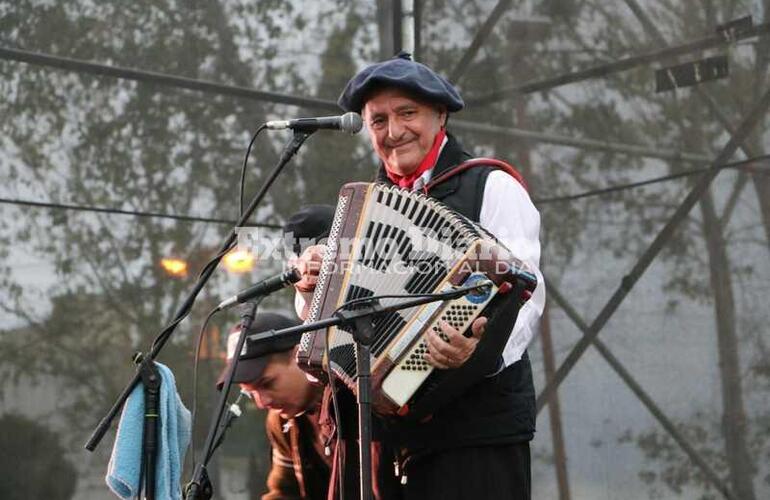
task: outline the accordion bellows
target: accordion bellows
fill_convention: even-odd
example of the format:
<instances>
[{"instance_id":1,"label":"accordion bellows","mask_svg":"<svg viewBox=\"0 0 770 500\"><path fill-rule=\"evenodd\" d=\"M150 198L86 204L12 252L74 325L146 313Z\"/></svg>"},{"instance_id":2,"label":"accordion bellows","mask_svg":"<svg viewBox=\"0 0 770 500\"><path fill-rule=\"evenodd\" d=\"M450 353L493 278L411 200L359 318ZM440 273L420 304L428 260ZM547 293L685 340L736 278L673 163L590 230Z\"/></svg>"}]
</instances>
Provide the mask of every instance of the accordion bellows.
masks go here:
<instances>
[{"instance_id":1,"label":"accordion bellows","mask_svg":"<svg viewBox=\"0 0 770 500\"><path fill-rule=\"evenodd\" d=\"M441 203L420 193L381 184L352 183L344 185L341 190L316 288L309 309L308 322L328 318L348 301L386 295L408 295L436 293L484 281L493 283L486 291L472 294L456 299L378 315L373 319L374 339L371 348L373 403L380 414L406 414L418 407L422 415L434 409L420 407L421 400L432 401L431 393L451 393L453 388L442 382L445 372L461 372L465 366L455 370L436 370L423 359L427 348L422 336L432 329L443 336L438 325L441 319L470 336L470 325L478 316L495 314L495 307L515 308L507 326L494 333L487 331L478 344L493 343L492 357L499 357L519 308L536 286L536 277L487 231ZM298 366L317 378L325 379L325 371L330 370L352 390L356 390L356 350L352 335L342 327L304 333L297 356ZM404 297L378 299L384 305L402 301ZM467 373L465 379L481 376L477 373ZM503 300L512 291L516 292L512 300ZM465 363L479 371L478 363Z\"/></svg>"}]
</instances>

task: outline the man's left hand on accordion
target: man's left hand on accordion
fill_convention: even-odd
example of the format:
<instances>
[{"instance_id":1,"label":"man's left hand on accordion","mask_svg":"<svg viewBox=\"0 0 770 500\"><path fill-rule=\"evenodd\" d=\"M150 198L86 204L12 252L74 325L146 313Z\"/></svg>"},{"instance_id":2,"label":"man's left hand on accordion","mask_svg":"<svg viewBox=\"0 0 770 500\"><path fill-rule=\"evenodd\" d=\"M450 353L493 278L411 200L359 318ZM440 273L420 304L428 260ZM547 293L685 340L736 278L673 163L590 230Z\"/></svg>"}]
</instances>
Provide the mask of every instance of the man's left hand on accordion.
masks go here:
<instances>
[{"instance_id":1,"label":"man's left hand on accordion","mask_svg":"<svg viewBox=\"0 0 770 500\"><path fill-rule=\"evenodd\" d=\"M326 245L314 245L309 247L303 252L301 256L290 258L288 262L289 266L294 267L298 270L301 276L301 280L295 283L294 286L298 291L305 293L312 293L317 283L318 276L326 249Z\"/></svg>"},{"instance_id":2,"label":"man's left hand on accordion","mask_svg":"<svg viewBox=\"0 0 770 500\"><path fill-rule=\"evenodd\" d=\"M426 338L429 350L425 355L425 360L434 367L440 369L449 369L461 367L471 356L475 350L479 340L484 333L488 319L482 316L475 319L471 326L471 336L467 337L443 320L440 324L443 334L439 334L432 330L427 333Z\"/></svg>"},{"instance_id":3,"label":"man's left hand on accordion","mask_svg":"<svg viewBox=\"0 0 770 500\"><path fill-rule=\"evenodd\" d=\"M326 249L326 245L314 245L307 248L300 256L289 258L288 265L296 268L302 276L301 280L294 284L296 292L295 299L295 309L298 316L303 320L307 319L308 309L318 278L318 276Z\"/></svg>"}]
</instances>

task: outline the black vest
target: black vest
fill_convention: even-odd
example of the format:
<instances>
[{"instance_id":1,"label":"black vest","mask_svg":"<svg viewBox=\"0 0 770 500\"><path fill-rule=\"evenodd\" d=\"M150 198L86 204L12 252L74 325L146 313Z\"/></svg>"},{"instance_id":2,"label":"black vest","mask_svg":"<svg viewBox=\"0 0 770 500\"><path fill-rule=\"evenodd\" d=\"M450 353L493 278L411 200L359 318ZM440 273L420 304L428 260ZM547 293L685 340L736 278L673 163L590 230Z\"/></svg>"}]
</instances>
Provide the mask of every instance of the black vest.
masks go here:
<instances>
[{"instance_id":1,"label":"black vest","mask_svg":"<svg viewBox=\"0 0 770 500\"><path fill-rule=\"evenodd\" d=\"M534 437L536 415L535 394L530 363L526 351L521 360L506 368L496 375L482 379L463 394L437 411L429 421L423 424L394 421L388 426L394 440L411 453L419 453L464 446L479 445L507 444L529 441ZM493 167L474 167L450 178L430 189L430 195L478 224L486 180ZM432 173L433 180L449 169L471 158L455 138L450 134ZM382 165L376 181L391 184ZM504 325L510 329L513 325Z\"/></svg>"}]
</instances>

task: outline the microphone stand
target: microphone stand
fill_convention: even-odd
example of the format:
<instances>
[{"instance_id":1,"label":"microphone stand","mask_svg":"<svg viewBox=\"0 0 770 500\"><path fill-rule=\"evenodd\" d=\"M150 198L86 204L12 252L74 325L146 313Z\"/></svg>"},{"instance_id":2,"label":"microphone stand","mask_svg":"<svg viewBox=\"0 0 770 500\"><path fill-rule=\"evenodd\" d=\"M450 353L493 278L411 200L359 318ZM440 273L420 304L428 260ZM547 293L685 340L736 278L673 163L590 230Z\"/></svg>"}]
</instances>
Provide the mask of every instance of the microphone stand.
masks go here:
<instances>
[{"instance_id":1,"label":"microphone stand","mask_svg":"<svg viewBox=\"0 0 770 500\"><path fill-rule=\"evenodd\" d=\"M414 307L433 302L451 300L461 297L469 293L485 288L489 284L481 284L402 301L385 306L377 302L364 306L357 304L356 309L339 311L333 317L289 328L262 332L249 336L252 342L266 341L277 337L290 336L335 326L344 325L351 327L357 348L357 359L356 364L358 384L357 399L359 432L360 496L361 500L371 500L373 496L371 477L371 416L370 347L373 337L372 319L376 315ZM198 498L209 500L213 492L207 477L205 465L211 457L208 446L213 439L217 429L235 367L239 356L234 356L232 365L226 376L219 402L219 417L211 424L204 461L198 468L195 479L188 484L185 499L190 500ZM245 339L245 331L242 327L235 353L240 353Z\"/></svg>"},{"instance_id":2,"label":"microphone stand","mask_svg":"<svg viewBox=\"0 0 770 500\"><path fill-rule=\"evenodd\" d=\"M173 320L166 326L153 343L150 351L145 355L139 354L134 358L137 365L136 372L113 405L94 430L84 447L88 450L94 451L110 427L112 422L117 415L136 386L142 379L142 374L151 373L155 359L175 330L177 326L189 313L198 295L210 278L224 255L236 243L237 235L234 227L221 246L216 258L204 268L192 290L177 311ZM245 224L261 202L271 186L290 159L295 155L307 138L314 133L310 131L295 131L290 141L286 144L279 160L262 187L241 215L235 226L240 228ZM146 449L144 441L142 455L144 461ZM154 426L144 425L148 430Z\"/></svg>"},{"instance_id":3,"label":"microphone stand","mask_svg":"<svg viewBox=\"0 0 770 500\"><path fill-rule=\"evenodd\" d=\"M158 442L157 437L160 424L160 406L159 402L161 378L156 366L152 363L141 363L141 354L137 353L135 360L139 365L139 372L144 388L144 396L145 400L141 462L140 474L145 479L140 481L140 491L144 482L144 494L146 500L155 500L156 465L157 461Z\"/></svg>"},{"instance_id":4,"label":"microphone stand","mask_svg":"<svg viewBox=\"0 0 770 500\"><path fill-rule=\"evenodd\" d=\"M215 448L224 437L224 433L229 422L222 420L232 382L247 335L247 331L251 328L258 306L267 294L255 299L245 307L242 316L241 327L233 358L227 370L223 387L220 392L213 419L211 420L203 454L203 459L194 472L193 478L187 485L185 489L185 500L203 499L208 500L213 496L213 489L207 473L207 465L213 455Z\"/></svg>"},{"instance_id":5,"label":"microphone stand","mask_svg":"<svg viewBox=\"0 0 770 500\"><path fill-rule=\"evenodd\" d=\"M357 392L356 398L358 413L359 445L359 490L361 500L369 500L373 498L371 461L372 419L371 408L372 404L371 393L371 369L370 348L374 338L374 332L372 321L375 311L375 306L367 306L362 311L371 311L365 316L359 316L344 310L338 312L337 316L342 319L344 323L352 326L353 335L356 342L356 354Z\"/></svg>"},{"instance_id":6,"label":"microphone stand","mask_svg":"<svg viewBox=\"0 0 770 500\"><path fill-rule=\"evenodd\" d=\"M239 404L241 399L245 393L242 390L241 392L233 404L228 408L227 413L219 427L217 436L213 444L211 451L208 455L213 455L214 451L222 444L227 431L235 420L241 416L241 410Z\"/></svg>"}]
</instances>

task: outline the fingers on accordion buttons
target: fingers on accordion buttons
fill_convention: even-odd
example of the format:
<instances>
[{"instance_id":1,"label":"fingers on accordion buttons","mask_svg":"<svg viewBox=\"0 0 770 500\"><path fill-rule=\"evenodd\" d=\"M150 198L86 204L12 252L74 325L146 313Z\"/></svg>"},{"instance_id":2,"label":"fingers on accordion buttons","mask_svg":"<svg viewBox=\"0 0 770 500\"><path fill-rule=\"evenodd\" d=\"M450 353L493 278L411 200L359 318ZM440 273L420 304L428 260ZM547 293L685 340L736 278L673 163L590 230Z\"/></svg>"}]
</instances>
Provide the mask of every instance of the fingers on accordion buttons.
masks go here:
<instances>
[{"instance_id":1,"label":"fingers on accordion buttons","mask_svg":"<svg viewBox=\"0 0 770 500\"><path fill-rule=\"evenodd\" d=\"M482 337L485 333L488 320L485 316L480 316L472 323L472 327L471 329L473 337L478 338Z\"/></svg>"}]
</instances>

